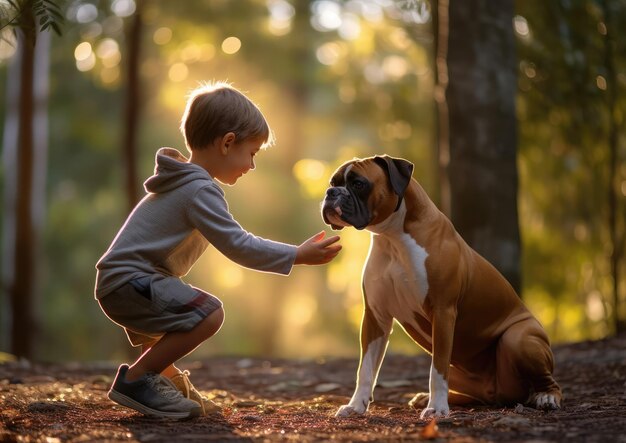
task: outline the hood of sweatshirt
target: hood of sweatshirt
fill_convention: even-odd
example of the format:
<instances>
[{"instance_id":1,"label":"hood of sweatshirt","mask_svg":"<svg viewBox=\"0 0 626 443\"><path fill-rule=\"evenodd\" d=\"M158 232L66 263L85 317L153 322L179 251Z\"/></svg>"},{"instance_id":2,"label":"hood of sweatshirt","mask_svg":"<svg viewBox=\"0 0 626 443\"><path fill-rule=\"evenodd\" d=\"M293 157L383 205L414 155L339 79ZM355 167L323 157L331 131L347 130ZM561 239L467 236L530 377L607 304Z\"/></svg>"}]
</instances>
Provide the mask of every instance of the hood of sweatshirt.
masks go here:
<instances>
[{"instance_id":1,"label":"hood of sweatshirt","mask_svg":"<svg viewBox=\"0 0 626 443\"><path fill-rule=\"evenodd\" d=\"M154 175L147 179L144 183L145 190L150 193L160 193L172 190L192 181L200 179L206 180L211 178L207 171L201 167L193 163L189 163L187 158L181 154L178 150L171 148L162 148L157 151L155 161L155 170Z\"/></svg>"}]
</instances>

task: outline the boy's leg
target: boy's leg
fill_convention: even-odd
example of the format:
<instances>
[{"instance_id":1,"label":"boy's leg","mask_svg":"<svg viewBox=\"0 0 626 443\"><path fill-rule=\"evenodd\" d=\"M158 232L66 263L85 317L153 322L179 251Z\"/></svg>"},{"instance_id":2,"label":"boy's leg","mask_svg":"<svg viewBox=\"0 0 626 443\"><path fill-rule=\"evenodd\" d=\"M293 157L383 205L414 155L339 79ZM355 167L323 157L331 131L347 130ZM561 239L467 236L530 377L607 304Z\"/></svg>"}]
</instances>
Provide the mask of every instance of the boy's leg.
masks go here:
<instances>
[{"instance_id":1,"label":"boy's leg","mask_svg":"<svg viewBox=\"0 0 626 443\"><path fill-rule=\"evenodd\" d=\"M176 418L183 418L205 413L205 406L187 395L167 376L179 372L173 364L217 332L221 326L224 316L221 302L214 296L184 283L178 279L155 275L136 279L99 300L101 307L108 317L125 328L129 339L134 346L145 345L142 354L132 366L121 365L108 397L121 404L151 415Z\"/></svg>"},{"instance_id":2,"label":"boy's leg","mask_svg":"<svg viewBox=\"0 0 626 443\"><path fill-rule=\"evenodd\" d=\"M179 391L187 398L200 404L202 408L202 415L220 413L222 409L221 407L205 396L200 393L191 382L189 378L190 374L187 370L183 371L173 364L171 364L161 372L162 376L169 378ZM142 345L142 354L146 353L157 341Z\"/></svg>"},{"instance_id":3,"label":"boy's leg","mask_svg":"<svg viewBox=\"0 0 626 443\"><path fill-rule=\"evenodd\" d=\"M215 411L208 411L198 392L198 400L192 398L188 395L183 395L177 385L168 378L161 375L164 370L176 370L173 363L195 349L198 345L218 331L223 321L223 309L219 308L204 319L189 331L167 333L153 346L147 349L130 368L126 364L120 367L113 385L108 395L110 399L149 415L174 418L186 418ZM140 373L130 375L132 369Z\"/></svg>"},{"instance_id":4,"label":"boy's leg","mask_svg":"<svg viewBox=\"0 0 626 443\"><path fill-rule=\"evenodd\" d=\"M220 307L205 318L193 328L188 331L180 331L167 333L153 346L143 353L133 365L129 369L126 375L126 379L130 381L136 380L146 373L151 372L159 374L167 370L171 372L173 368L169 368L174 363L191 352L206 340L215 334L220 328L224 319L224 311Z\"/></svg>"},{"instance_id":5,"label":"boy's leg","mask_svg":"<svg viewBox=\"0 0 626 443\"><path fill-rule=\"evenodd\" d=\"M209 399L200 394L191 383L188 376L188 371L183 372L176 367L174 363L195 349L203 342L215 334L220 328L224 319L224 310L220 308L208 316L191 330L184 332L173 332L167 333L155 344L146 345L142 347L142 354L139 358L131 367L127 373L127 378L140 377L147 372L155 372L169 378L177 389L187 398L196 402L202 407L202 415L221 412L221 408ZM128 375L132 371L139 371L139 376L135 374Z\"/></svg>"}]
</instances>

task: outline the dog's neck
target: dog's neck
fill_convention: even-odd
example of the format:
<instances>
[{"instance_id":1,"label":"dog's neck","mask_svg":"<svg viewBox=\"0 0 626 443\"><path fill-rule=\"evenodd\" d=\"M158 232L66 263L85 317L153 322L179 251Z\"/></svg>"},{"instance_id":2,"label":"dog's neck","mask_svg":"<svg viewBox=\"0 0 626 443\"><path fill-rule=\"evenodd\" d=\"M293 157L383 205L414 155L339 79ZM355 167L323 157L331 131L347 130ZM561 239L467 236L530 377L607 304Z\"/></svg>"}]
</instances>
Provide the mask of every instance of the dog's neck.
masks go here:
<instances>
[{"instance_id":1,"label":"dog's neck","mask_svg":"<svg viewBox=\"0 0 626 443\"><path fill-rule=\"evenodd\" d=\"M404 231L404 222L407 211L406 202L403 198L399 208L383 221L377 224L368 226L366 229L374 234L381 235L393 235Z\"/></svg>"},{"instance_id":2,"label":"dog's neck","mask_svg":"<svg viewBox=\"0 0 626 443\"><path fill-rule=\"evenodd\" d=\"M390 235L405 232L405 224L408 222L412 223L431 220L435 218L441 217L441 213L430 199L425 191L416 180L412 180L406 190L403 199L399 208L383 221L375 225L368 226L366 229L374 234L383 234Z\"/></svg>"}]
</instances>

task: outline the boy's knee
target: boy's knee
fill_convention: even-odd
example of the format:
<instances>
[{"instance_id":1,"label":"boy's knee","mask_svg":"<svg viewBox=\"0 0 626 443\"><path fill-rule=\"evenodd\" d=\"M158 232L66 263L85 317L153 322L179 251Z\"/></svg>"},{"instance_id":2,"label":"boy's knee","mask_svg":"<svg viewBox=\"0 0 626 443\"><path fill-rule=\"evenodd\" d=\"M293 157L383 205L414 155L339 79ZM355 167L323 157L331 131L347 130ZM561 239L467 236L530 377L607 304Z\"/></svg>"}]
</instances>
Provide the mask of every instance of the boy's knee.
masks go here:
<instances>
[{"instance_id":1,"label":"boy's knee","mask_svg":"<svg viewBox=\"0 0 626 443\"><path fill-rule=\"evenodd\" d=\"M222 306L208 316L210 317L214 317L213 320L215 324L217 324L218 329L221 327L224 321L225 317L225 313L223 307Z\"/></svg>"},{"instance_id":2,"label":"boy's knee","mask_svg":"<svg viewBox=\"0 0 626 443\"><path fill-rule=\"evenodd\" d=\"M222 307L220 307L207 316L199 325L204 334L207 338L213 335L218 332L222 325L224 321L224 311Z\"/></svg>"}]
</instances>

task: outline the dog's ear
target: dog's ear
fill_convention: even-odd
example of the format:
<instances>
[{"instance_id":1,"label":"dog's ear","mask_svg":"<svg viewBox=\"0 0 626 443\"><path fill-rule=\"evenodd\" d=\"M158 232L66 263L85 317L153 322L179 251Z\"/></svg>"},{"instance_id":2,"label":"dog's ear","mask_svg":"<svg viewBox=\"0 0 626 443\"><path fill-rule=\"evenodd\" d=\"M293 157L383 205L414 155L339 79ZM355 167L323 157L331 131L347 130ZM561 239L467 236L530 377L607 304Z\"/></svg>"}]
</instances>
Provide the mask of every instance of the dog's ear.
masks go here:
<instances>
[{"instance_id":1,"label":"dog's ear","mask_svg":"<svg viewBox=\"0 0 626 443\"><path fill-rule=\"evenodd\" d=\"M390 157L387 155L377 156L374 157L374 161L385 170L389 177L392 188L399 198L395 211L399 208L403 198L406 189L411 179L414 166L412 163L404 159Z\"/></svg>"}]
</instances>

